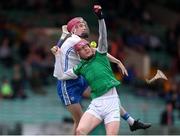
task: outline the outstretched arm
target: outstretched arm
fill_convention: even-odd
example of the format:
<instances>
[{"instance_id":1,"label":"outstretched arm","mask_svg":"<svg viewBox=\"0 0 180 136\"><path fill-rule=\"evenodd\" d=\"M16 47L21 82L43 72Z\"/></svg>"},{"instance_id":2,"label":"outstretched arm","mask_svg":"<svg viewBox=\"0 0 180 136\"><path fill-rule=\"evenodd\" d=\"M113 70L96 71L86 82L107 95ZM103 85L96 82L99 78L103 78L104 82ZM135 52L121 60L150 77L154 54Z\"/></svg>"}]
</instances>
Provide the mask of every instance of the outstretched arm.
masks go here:
<instances>
[{"instance_id":1,"label":"outstretched arm","mask_svg":"<svg viewBox=\"0 0 180 136\"><path fill-rule=\"evenodd\" d=\"M110 62L115 63L117 64L119 69L121 69L123 75L129 76L128 75L128 73L125 67L120 60L117 59L108 53L107 56Z\"/></svg>"},{"instance_id":2,"label":"outstretched arm","mask_svg":"<svg viewBox=\"0 0 180 136\"><path fill-rule=\"evenodd\" d=\"M107 53L108 49L107 35L107 31L106 26L103 15L102 8L100 5L94 5L94 9L93 7L94 12L98 18L99 28L99 33L98 46L97 51L101 53ZM112 62L117 64L120 69L121 69L122 73L128 76L127 70L126 70L124 66L121 62L121 61L117 59L109 54L107 54L108 59Z\"/></svg>"},{"instance_id":3,"label":"outstretched arm","mask_svg":"<svg viewBox=\"0 0 180 136\"><path fill-rule=\"evenodd\" d=\"M102 20L98 20L99 24L99 34L98 45L98 49L97 47L98 52L103 53L107 53L108 49L107 36L107 32L105 23L104 19L100 19Z\"/></svg>"},{"instance_id":4,"label":"outstretched arm","mask_svg":"<svg viewBox=\"0 0 180 136\"><path fill-rule=\"evenodd\" d=\"M55 60L54 71L53 76L60 80L77 79L75 78L79 77L73 72L73 69L68 69L67 71L63 71L62 65L62 61L61 58L62 58L60 54L62 54L59 52L61 52L59 47L55 46L52 48L51 49L51 50L55 56Z\"/></svg>"},{"instance_id":5,"label":"outstretched arm","mask_svg":"<svg viewBox=\"0 0 180 136\"><path fill-rule=\"evenodd\" d=\"M100 5L94 5L93 9L95 14L98 18L99 28L99 33L98 46L97 51L101 53L107 53L108 49L107 37L107 33L106 26L103 16L102 9Z\"/></svg>"}]
</instances>

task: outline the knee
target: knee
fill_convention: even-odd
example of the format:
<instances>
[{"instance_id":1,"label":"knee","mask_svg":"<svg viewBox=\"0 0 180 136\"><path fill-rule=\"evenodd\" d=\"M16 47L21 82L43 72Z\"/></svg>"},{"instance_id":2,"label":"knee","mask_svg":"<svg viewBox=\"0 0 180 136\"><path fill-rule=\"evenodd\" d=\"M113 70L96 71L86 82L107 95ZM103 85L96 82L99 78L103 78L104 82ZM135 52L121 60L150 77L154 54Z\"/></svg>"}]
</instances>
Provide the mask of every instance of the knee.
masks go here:
<instances>
[{"instance_id":1,"label":"knee","mask_svg":"<svg viewBox=\"0 0 180 136\"><path fill-rule=\"evenodd\" d=\"M78 127L76 130L76 135L86 135L87 134L84 128L82 128Z\"/></svg>"},{"instance_id":2,"label":"knee","mask_svg":"<svg viewBox=\"0 0 180 136\"><path fill-rule=\"evenodd\" d=\"M105 133L107 134L105 135L118 135L118 131L109 131Z\"/></svg>"}]
</instances>

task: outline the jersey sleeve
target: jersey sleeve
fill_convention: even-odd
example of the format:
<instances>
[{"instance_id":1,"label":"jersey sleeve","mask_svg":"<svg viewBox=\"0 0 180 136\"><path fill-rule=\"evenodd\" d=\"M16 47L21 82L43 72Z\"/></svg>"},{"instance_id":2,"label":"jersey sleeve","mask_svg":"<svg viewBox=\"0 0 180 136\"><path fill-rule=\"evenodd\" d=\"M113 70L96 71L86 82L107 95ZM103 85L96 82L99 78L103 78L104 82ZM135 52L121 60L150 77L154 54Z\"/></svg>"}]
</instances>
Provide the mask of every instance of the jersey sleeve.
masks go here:
<instances>
[{"instance_id":1,"label":"jersey sleeve","mask_svg":"<svg viewBox=\"0 0 180 136\"><path fill-rule=\"evenodd\" d=\"M61 56L60 55L56 55L55 57L55 61L54 70L53 76L60 80L77 79L75 78L79 77L74 73L73 69L68 69L67 71L63 71L62 64Z\"/></svg>"},{"instance_id":2,"label":"jersey sleeve","mask_svg":"<svg viewBox=\"0 0 180 136\"><path fill-rule=\"evenodd\" d=\"M82 63L81 62L73 68L73 71L76 75L80 75L80 70L82 66Z\"/></svg>"},{"instance_id":3,"label":"jersey sleeve","mask_svg":"<svg viewBox=\"0 0 180 136\"><path fill-rule=\"evenodd\" d=\"M107 34L106 26L105 23L104 19L100 19L102 20L98 20L99 26L99 33L98 46L97 51L100 53L107 53L108 49Z\"/></svg>"}]
</instances>

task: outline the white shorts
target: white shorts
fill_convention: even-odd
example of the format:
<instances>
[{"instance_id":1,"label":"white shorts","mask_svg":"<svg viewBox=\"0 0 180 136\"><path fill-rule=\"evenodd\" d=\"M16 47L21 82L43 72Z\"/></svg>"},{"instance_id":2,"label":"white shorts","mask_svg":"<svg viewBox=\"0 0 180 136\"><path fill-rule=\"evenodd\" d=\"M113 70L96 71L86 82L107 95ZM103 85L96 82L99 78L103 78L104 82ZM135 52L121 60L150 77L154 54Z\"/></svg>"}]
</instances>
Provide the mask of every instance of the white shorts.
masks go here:
<instances>
[{"instance_id":1,"label":"white shorts","mask_svg":"<svg viewBox=\"0 0 180 136\"><path fill-rule=\"evenodd\" d=\"M116 121L120 121L120 100L117 93L115 88L110 89L107 93L102 96L92 100L86 112L87 112L93 115L97 118L101 120L104 120L104 124L106 124L110 122Z\"/></svg>"}]
</instances>

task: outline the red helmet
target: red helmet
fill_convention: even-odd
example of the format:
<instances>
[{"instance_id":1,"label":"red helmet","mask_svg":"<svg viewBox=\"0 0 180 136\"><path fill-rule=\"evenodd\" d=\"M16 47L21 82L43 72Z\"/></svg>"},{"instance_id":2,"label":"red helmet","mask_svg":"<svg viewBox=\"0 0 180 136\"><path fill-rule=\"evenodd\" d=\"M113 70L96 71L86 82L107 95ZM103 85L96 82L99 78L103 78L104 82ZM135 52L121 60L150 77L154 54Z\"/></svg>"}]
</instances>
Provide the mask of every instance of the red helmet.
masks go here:
<instances>
[{"instance_id":1,"label":"red helmet","mask_svg":"<svg viewBox=\"0 0 180 136\"><path fill-rule=\"evenodd\" d=\"M76 17L72 19L67 23L67 28L68 32L70 32L71 33L74 27L78 25L80 23L84 23L86 28L86 30L80 34L76 34L79 36L83 38L88 38L89 34L89 28L86 21L81 17Z\"/></svg>"},{"instance_id":2,"label":"red helmet","mask_svg":"<svg viewBox=\"0 0 180 136\"><path fill-rule=\"evenodd\" d=\"M73 27L82 22L84 22L83 18L81 17L76 17L72 19L67 23L67 28L68 32L71 32Z\"/></svg>"},{"instance_id":3,"label":"red helmet","mask_svg":"<svg viewBox=\"0 0 180 136\"><path fill-rule=\"evenodd\" d=\"M78 51L81 46L89 45L89 42L87 40L83 39L81 40L76 44L74 46L75 51Z\"/></svg>"}]
</instances>

